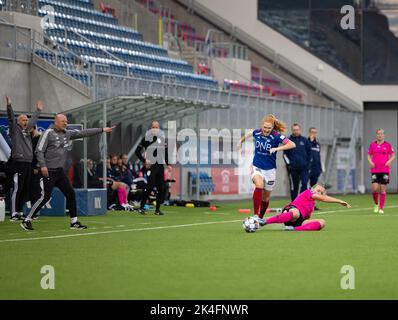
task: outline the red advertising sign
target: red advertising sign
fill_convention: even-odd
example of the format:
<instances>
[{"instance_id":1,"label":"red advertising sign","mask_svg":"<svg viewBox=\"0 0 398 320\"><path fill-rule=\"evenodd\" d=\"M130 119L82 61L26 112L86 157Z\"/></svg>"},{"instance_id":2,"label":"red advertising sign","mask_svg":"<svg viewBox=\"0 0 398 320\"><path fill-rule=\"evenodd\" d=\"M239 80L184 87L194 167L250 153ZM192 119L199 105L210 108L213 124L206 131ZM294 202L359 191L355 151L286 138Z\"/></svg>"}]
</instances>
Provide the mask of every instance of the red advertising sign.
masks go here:
<instances>
[{"instance_id":1,"label":"red advertising sign","mask_svg":"<svg viewBox=\"0 0 398 320\"><path fill-rule=\"evenodd\" d=\"M238 176L235 172L235 167L213 167L211 170L211 174L213 182L215 186L215 191L211 194L239 194L239 181Z\"/></svg>"}]
</instances>

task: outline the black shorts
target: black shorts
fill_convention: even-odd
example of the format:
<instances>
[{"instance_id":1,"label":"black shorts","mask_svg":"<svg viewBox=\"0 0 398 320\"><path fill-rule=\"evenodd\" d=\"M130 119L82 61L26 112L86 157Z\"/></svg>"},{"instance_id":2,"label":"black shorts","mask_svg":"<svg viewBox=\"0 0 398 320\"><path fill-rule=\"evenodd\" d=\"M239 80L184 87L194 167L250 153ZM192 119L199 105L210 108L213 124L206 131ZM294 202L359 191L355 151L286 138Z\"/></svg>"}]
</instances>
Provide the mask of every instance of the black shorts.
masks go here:
<instances>
[{"instance_id":1,"label":"black shorts","mask_svg":"<svg viewBox=\"0 0 398 320\"><path fill-rule=\"evenodd\" d=\"M376 183L385 185L389 184L389 173L372 173L371 178L372 183Z\"/></svg>"},{"instance_id":2,"label":"black shorts","mask_svg":"<svg viewBox=\"0 0 398 320\"><path fill-rule=\"evenodd\" d=\"M289 222L283 223L286 225L284 226L288 226L297 227L302 225L302 224L305 220L302 216L301 212L300 215L298 219L296 221L292 222L291 221ZM282 213L290 211L293 208L297 209L296 207L292 205L287 205L289 206L285 206L282 210Z\"/></svg>"}]
</instances>

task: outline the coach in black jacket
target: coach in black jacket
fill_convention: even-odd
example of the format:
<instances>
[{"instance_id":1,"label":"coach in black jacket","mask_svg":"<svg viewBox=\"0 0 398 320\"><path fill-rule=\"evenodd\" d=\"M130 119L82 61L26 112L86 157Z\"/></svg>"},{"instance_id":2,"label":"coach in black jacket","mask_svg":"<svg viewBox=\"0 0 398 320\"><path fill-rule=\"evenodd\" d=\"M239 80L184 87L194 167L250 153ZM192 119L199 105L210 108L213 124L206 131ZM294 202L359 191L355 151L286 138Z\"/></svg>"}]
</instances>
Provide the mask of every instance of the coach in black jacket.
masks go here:
<instances>
[{"instance_id":1,"label":"coach in black jacket","mask_svg":"<svg viewBox=\"0 0 398 320\"><path fill-rule=\"evenodd\" d=\"M141 202L141 207L139 211L141 214L145 214L145 205L152 190L156 187L157 192L156 197L156 206L155 215L163 215L164 213L159 209L164 200L165 187L164 168L165 164L168 164L168 150L164 132L160 130L160 126L158 121L152 121L150 130L148 130L135 151L135 155L144 163L146 169L147 183Z\"/></svg>"},{"instance_id":2,"label":"coach in black jacket","mask_svg":"<svg viewBox=\"0 0 398 320\"><path fill-rule=\"evenodd\" d=\"M310 143L311 147L312 155L312 160L310 169L309 176L310 187L312 187L316 184L317 184L320 174L321 176L322 171L321 156L320 157L321 148L320 144L317 139L317 130L314 126L309 129L309 135L308 139Z\"/></svg>"},{"instance_id":3,"label":"coach in black jacket","mask_svg":"<svg viewBox=\"0 0 398 320\"><path fill-rule=\"evenodd\" d=\"M301 126L297 123L292 124L292 135L288 138L296 144L296 148L284 151L284 160L287 166L289 177L291 196L292 202L297 196L299 191L300 181L301 183L301 188L300 193L306 190L308 186L309 172L311 164L312 159L311 146L307 138L303 137L301 134Z\"/></svg>"}]
</instances>

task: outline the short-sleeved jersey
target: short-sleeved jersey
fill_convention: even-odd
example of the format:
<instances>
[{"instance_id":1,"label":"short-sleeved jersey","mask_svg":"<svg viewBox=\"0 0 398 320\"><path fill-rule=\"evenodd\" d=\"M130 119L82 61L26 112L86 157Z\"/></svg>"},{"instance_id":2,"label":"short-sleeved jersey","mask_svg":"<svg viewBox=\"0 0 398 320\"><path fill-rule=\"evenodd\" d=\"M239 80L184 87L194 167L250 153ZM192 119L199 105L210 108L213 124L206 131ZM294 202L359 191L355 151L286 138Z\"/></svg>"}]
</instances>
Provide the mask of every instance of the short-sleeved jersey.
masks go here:
<instances>
[{"instance_id":1,"label":"short-sleeved jersey","mask_svg":"<svg viewBox=\"0 0 398 320\"><path fill-rule=\"evenodd\" d=\"M254 148L255 147L253 162L253 166L265 170L270 170L276 168L276 153L270 154L269 150L277 147L282 143L287 144L288 140L285 136L273 130L269 136L264 136L261 129L257 129L253 131Z\"/></svg>"},{"instance_id":2,"label":"short-sleeved jersey","mask_svg":"<svg viewBox=\"0 0 398 320\"><path fill-rule=\"evenodd\" d=\"M370 169L371 174L372 173L390 173L390 167L386 166L385 164L389 159L389 155L390 155L394 154L394 150L390 144L390 143L386 142L386 141L381 144L379 144L375 141L371 143L369 148L368 153L371 157L372 161L375 165L375 167Z\"/></svg>"},{"instance_id":3,"label":"short-sleeved jersey","mask_svg":"<svg viewBox=\"0 0 398 320\"><path fill-rule=\"evenodd\" d=\"M291 204L299 210L304 220L309 219L311 216L314 210L314 201L313 197L312 197L314 193L312 190L308 189L297 196L297 197Z\"/></svg>"}]
</instances>

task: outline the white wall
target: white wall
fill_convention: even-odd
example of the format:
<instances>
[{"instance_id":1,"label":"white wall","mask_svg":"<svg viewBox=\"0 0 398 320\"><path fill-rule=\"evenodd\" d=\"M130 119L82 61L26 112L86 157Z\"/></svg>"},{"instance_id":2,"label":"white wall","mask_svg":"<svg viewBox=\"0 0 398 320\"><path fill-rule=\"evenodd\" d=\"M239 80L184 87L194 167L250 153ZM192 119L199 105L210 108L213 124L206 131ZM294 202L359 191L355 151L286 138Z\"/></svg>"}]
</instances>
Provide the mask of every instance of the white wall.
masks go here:
<instances>
[{"instance_id":1,"label":"white wall","mask_svg":"<svg viewBox=\"0 0 398 320\"><path fill-rule=\"evenodd\" d=\"M89 103L90 99L42 69L32 64L0 59L0 103L4 103L4 96L8 95L12 97L14 110L24 112L30 112L34 111L36 101L40 99L44 101L46 108L45 113L52 113L63 112L80 106Z\"/></svg>"},{"instance_id":2,"label":"white wall","mask_svg":"<svg viewBox=\"0 0 398 320\"><path fill-rule=\"evenodd\" d=\"M43 29L41 27L41 17L15 12L11 12L5 11L7 12L0 12L0 17L4 18L5 19L11 23L16 25L30 28L40 33L43 33Z\"/></svg>"},{"instance_id":3,"label":"white wall","mask_svg":"<svg viewBox=\"0 0 398 320\"><path fill-rule=\"evenodd\" d=\"M30 84L29 76L30 74L30 66L28 63L16 62L0 59L0 105L3 106L5 105L4 98L7 95L12 97L13 104L14 110L21 111L30 111L30 101L31 101L29 88Z\"/></svg>"},{"instance_id":4,"label":"white wall","mask_svg":"<svg viewBox=\"0 0 398 320\"><path fill-rule=\"evenodd\" d=\"M394 102L398 101L398 85L366 85L361 87L361 97L363 102Z\"/></svg>"},{"instance_id":5,"label":"white wall","mask_svg":"<svg viewBox=\"0 0 398 320\"><path fill-rule=\"evenodd\" d=\"M89 103L91 100L85 96L47 72L33 64L31 64L30 79L30 83L29 87L31 92L30 96L33 104L39 99L43 100L46 106L47 112L58 113L66 111Z\"/></svg>"}]
</instances>

